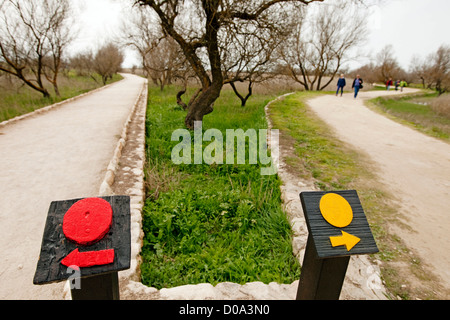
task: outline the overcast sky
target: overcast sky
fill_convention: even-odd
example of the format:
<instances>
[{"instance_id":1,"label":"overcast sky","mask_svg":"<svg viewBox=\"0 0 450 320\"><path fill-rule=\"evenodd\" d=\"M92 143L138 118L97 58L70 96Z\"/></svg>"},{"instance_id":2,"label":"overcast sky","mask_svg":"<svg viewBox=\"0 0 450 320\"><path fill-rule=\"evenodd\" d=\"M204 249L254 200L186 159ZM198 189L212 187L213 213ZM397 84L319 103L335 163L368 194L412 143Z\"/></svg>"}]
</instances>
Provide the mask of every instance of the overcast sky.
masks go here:
<instances>
[{"instance_id":1,"label":"overcast sky","mask_svg":"<svg viewBox=\"0 0 450 320\"><path fill-rule=\"evenodd\" d=\"M414 54L425 57L430 53L436 51L440 45L445 44L450 45L450 0L387 0L384 5L380 7L372 8L373 13L369 21L370 35L366 46L367 52L377 53L386 45L392 44L394 50L394 54L401 66L407 69Z\"/></svg>"},{"instance_id":2,"label":"overcast sky","mask_svg":"<svg viewBox=\"0 0 450 320\"><path fill-rule=\"evenodd\" d=\"M368 61L366 57L371 54L374 56L386 45L392 44L394 50L393 54L403 68L408 69L411 59L415 54L425 58L429 53L437 50L440 45L445 44L450 45L450 0L386 0L382 6L375 6L371 8L371 15L368 21L370 32L368 43L357 51L362 55L358 62L353 62L350 66L355 67ZM132 0L72 0L77 10L81 15L79 26L79 36L74 46L78 51L82 48L93 49L115 34L119 33L119 23L123 14L124 7L130 4ZM124 66L129 67L139 61L127 50Z\"/></svg>"}]
</instances>

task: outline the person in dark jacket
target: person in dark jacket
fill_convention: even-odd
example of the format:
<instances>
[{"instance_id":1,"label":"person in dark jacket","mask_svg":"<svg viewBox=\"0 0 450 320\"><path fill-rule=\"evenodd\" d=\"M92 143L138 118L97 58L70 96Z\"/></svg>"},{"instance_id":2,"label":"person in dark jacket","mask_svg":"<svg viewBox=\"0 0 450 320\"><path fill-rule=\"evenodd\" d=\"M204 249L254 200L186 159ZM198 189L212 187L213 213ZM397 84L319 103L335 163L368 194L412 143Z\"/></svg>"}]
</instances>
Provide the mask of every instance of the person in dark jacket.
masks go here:
<instances>
[{"instance_id":1,"label":"person in dark jacket","mask_svg":"<svg viewBox=\"0 0 450 320\"><path fill-rule=\"evenodd\" d=\"M339 89L340 91L341 89L341 96L343 95L343 91L345 86L346 86L346 81L344 75L345 74L341 74L341 75L337 83L337 87L336 96L338 96Z\"/></svg>"},{"instance_id":2,"label":"person in dark jacket","mask_svg":"<svg viewBox=\"0 0 450 320\"><path fill-rule=\"evenodd\" d=\"M363 85L363 81L360 77L360 75L357 75L353 82L352 87L354 89L355 95L354 93L354 98L356 98L358 94L359 90L363 88L362 83Z\"/></svg>"}]
</instances>

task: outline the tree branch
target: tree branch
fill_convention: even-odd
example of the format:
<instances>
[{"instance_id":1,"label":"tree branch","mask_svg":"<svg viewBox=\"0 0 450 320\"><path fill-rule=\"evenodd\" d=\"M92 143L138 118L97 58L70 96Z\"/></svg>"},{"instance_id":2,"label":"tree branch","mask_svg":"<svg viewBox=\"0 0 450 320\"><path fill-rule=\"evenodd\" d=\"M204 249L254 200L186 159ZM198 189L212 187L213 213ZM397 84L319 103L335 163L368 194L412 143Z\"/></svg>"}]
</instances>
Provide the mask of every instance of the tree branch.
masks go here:
<instances>
[{"instance_id":1,"label":"tree branch","mask_svg":"<svg viewBox=\"0 0 450 320\"><path fill-rule=\"evenodd\" d=\"M255 20L259 18L261 14L265 12L267 10L274 5L281 3L285 3L292 2L290 3L299 2L306 4L306 5L313 2L322 2L325 0L273 0L263 3L252 13L244 11L240 12L238 11L234 11L227 13L223 12L220 16L233 18L244 20Z\"/></svg>"}]
</instances>

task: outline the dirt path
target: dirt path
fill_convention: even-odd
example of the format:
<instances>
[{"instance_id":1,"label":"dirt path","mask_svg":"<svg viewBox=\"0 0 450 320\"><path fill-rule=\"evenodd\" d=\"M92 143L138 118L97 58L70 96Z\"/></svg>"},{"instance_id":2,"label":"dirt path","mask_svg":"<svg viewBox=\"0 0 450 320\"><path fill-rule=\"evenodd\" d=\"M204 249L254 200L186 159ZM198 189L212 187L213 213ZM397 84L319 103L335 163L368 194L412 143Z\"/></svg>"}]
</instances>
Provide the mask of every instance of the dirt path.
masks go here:
<instances>
[{"instance_id":1,"label":"dirt path","mask_svg":"<svg viewBox=\"0 0 450 320\"><path fill-rule=\"evenodd\" d=\"M53 110L5 125L0 125L0 257L0 299L62 299L64 282L36 287L32 282L40 249L47 212L51 201L92 196L98 196L99 188L120 136L124 123L127 119L145 80L139 77L125 74L123 80L91 94L67 103Z\"/></svg>"},{"instance_id":2,"label":"dirt path","mask_svg":"<svg viewBox=\"0 0 450 320\"><path fill-rule=\"evenodd\" d=\"M375 92L361 92L356 100L352 94L346 94L342 97L324 96L309 101L310 107L328 124L333 128L340 139L350 144L369 155L377 167L376 171L382 182L387 185L392 193L398 200L398 210L401 214L402 219L409 228L401 228L392 226L392 231L402 238L410 249L419 255L423 263L429 267L440 279L443 286L450 290L450 243L447 238L450 231L450 145L446 143L430 137L395 122L364 107L363 100L383 95L394 95L400 92L373 91ZM413 92L412 88L406 92Z\"/></svg>"}]
</instances>

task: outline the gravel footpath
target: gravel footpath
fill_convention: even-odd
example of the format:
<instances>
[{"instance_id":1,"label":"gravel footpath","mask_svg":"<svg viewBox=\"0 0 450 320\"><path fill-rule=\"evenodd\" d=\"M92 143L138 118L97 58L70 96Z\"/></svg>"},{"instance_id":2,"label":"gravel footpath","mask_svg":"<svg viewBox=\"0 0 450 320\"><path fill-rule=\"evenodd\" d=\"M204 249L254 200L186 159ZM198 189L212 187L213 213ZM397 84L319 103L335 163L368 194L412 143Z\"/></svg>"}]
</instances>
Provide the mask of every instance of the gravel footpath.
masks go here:
<instances>
[{"instance_id":1,"label":"gravel footpath","mask_svg":"<svg viewBox=\"0 0 450 320\"><path fill-rule=\"evenodd\" d=\"M106 194L109 190L100 190L112 158L114 155L124 127L146 80L133 75L123 74L125 79L98 90L17 119L0 124L0 192L1 196L0 207L0 299L63 299L64 282L39 286L32 283L39 254L44 227L49 206L52 201L95 196Z\"/></svg>"}]
</instances>

